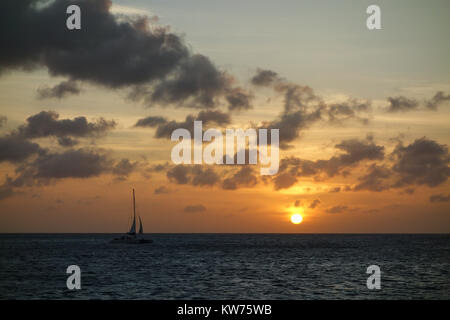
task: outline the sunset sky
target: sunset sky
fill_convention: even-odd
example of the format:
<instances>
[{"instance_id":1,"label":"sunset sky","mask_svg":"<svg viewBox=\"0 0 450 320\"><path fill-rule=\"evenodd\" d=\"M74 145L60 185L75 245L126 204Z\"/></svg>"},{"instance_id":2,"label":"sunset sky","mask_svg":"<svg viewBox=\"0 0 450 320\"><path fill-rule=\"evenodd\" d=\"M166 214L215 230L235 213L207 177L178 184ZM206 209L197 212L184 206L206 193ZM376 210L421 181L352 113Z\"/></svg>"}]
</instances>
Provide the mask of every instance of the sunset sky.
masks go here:
<instances>
[{"instance_id":1,"label":"sunset sky","mask_svg":"<svg viewBox=\"0 0 450 320\"><path fill-rule=\"evenodd\" d=\"M129 225L132 210L131 191L136 188L137 208L143 220L145 232L378 233L390 232L407 233L450 233L450 154L450 36L450 1L313 1L132 0L128 1L24 1L2 0L0 4L0 199L0 232L126 232ZM175 142L170 141L170 133L176 128L191 128L193 119L201 119L206 128L280 128L280 170L275 176L260 176L258 165L175 165L169 157ZM79 4L82 13L81 30L66 30L66 7L72 3ZM366 29L366 6L375 3L381 7L382 31ZM289 217L300 212L304 222L292 225Z\"/></svg>"}]
</instances>

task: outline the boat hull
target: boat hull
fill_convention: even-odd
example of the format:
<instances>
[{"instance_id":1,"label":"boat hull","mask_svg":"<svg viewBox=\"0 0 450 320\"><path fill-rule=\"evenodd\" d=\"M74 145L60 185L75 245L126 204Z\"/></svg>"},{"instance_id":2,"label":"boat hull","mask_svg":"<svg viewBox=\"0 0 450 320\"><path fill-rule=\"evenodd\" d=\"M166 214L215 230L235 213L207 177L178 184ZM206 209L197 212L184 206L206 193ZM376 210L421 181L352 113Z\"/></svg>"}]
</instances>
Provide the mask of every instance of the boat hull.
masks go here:
<instances>
[{"instance_id":1,"label":"boat hull","mask_svg":"<svg viewBox=\"0 0 450 320\"><path fill-rule=\"evenodd\" d=\"M150 239L144 239L126 238L118 238L110 240L110 243L115 244L148 244L154 242Z\"/></svg>"}]
</instances>

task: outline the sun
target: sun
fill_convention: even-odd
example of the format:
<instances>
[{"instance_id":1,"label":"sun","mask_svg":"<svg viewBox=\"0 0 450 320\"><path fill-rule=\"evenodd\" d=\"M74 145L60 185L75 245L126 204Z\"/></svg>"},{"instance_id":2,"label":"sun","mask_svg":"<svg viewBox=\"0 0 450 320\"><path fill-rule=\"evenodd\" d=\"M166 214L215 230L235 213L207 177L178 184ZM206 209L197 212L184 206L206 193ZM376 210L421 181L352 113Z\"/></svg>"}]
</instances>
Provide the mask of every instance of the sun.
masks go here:
<instances>
[{"instance_id":1,"label":"sun","mask_svg":"<svg viewBox=\"0 0 450 320\"><path fill-rule=\"evenodd\" d=\"M296 214L292 214L290 218L292 223L295 224L299 224L301 223L303 219L302 215L301 215L297 213Z\"/></svg>"}]
</instances>

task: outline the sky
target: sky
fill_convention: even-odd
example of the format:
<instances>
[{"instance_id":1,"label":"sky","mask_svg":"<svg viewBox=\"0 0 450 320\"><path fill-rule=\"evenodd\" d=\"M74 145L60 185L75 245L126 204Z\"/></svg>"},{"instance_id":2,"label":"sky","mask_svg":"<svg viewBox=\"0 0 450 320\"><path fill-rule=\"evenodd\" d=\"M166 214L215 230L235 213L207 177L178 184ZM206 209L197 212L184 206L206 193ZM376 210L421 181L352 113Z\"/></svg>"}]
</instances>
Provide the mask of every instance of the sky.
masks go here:
<instances>
[{"instance_id":1,"label":"sky","mask_svg":"<svg viewBox=\"0 0 450 320\"><path fill-rule=\"evenodd\" d=\"M137 208L146 232L327 233L446 233L450 231L449 145L450 95L450 58L448 1L244 1L65 1L6 1L0 3L2 49L0 58L0 232L125 232L130 225L132 209L131 191L136 188ZM205 128L278 128L280 132L280 169L274 176L261 176L258 165L174 164L171 159L171 150L177 144L169 139L175 128L191 129L193 120L202 120ZM81 7L81 30L67 30L65 9L73 2ZM368 30L366 8L375 2L381 9L381 30ZM290 221L291 214L303 215L303 222L294 226Z\"/></svg>"}]
</instances>

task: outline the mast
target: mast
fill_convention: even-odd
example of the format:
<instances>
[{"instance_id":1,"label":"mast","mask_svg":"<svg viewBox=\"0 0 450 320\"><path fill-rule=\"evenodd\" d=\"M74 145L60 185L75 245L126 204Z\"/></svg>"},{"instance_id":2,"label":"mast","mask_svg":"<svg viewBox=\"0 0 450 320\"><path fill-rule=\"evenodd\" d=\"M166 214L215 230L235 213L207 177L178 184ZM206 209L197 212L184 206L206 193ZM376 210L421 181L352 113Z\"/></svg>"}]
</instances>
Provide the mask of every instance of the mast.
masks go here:
<instances>
[{"instance_id":1,"label":"mast","mask_svg":"<svg viewBox=\"0 0 450 320\"><path fill-rule=\"evenodd\" d=\"M133 214L134 214L133 218L133 222L131 228L129 232L130 235L136 235L136 219L135 202L135 192L133 187Z\"/></svg>"},{"instance_id":2,"label":"mast","mask_svg":"<svg viewBox=\"0 0 450 320\"><path fill-rule=\"evenodd\" d=\"M133 206L134 218L133 222L134 220L134 224L135 224L136 218L135 201L135 190L133 187Z\"/></svg>"}]
</instances>

